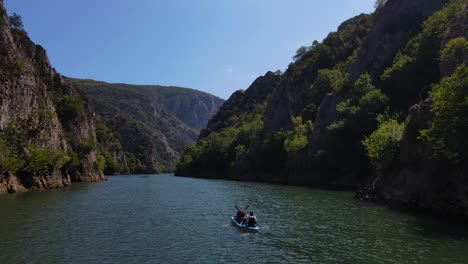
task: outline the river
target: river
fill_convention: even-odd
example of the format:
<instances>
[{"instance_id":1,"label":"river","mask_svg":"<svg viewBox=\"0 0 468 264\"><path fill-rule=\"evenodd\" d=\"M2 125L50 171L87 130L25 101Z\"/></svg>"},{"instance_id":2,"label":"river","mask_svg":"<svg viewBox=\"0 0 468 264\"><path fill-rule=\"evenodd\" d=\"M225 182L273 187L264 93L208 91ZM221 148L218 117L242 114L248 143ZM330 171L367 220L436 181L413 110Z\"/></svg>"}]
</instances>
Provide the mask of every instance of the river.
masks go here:
<instances>
[{"instance_id":1,"label":"river","mask_svg":"<svg viewBox=\"0 0 468 264\"><path fill-rule=\"evenodd\" d=\"M175 177L170 175L109 176L109 181L98 183L79 183L67 188L47 191L5 195L0 196L0 263L232 263L237 262L268 263L468 263L468 230L464 226L451 224L427 216L400 212L354 199L352 193L255 183ZM229 219L236 203L241 205L250 204L256 215L261 228L257 234L245 233L229 224Z\"/></svg>"}]
</instances>

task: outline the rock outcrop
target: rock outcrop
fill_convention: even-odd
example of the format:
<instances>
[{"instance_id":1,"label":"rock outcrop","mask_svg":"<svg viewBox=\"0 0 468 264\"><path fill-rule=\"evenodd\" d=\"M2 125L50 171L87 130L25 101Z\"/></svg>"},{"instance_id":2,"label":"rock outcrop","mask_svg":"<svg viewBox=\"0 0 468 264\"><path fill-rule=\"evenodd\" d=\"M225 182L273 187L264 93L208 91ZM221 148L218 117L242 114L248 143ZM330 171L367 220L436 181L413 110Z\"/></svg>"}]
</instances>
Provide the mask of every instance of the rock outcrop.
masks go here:
<instances>
[{"instance_id":1,"label":"rock outcrop","mask_svg":"<svg viewBox=\"0 0 468 264\"><path fill-rule=\"evenodd\" d=\"M411 37L412 37L420 31L423 22L436 11L441 9L450 0L414 0L410 1L404 0L394 0L392 1L387 1L385 5L374 14L375 19L375 23L367 38L362 44L359 50L357 57L351 65L349 71L351 80L355 80L366 71L373 76L380 76L387 67L391 65L397 51L403 48Z\"/></svg>"},{"instance_id":2,"label":"rock outcrop","mask_svg":"<svg viewBox=\"0 0 468 264\"><path fill-rule=\"evenodd\" d=\"M96 141L93 113L90 105L86 101L82 100L76 89L51 67L46 52L42 47L33 43L22 28L11 28L1 0L0 2L0 149L0 192L16 192L30 190L40 190L65 186L74 181L94 181L105 180L104 174L98 169L96 151L92 148L81 151L78 150L88 142Z\"/></svg>"}]
</instances>

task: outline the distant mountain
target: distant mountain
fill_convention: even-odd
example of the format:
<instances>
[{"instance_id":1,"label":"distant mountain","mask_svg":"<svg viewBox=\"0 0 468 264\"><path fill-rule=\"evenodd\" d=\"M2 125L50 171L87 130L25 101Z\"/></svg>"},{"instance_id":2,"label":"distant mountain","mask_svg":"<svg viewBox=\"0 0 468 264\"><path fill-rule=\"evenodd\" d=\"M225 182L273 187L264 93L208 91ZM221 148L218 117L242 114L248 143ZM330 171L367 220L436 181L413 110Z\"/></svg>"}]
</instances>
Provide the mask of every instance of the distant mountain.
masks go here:
<instances>
[{"instance_id":1,"label":"distant mountain","mask_svg":"<svg viewBox=\"0 0 468 264\"><path fill-rule=\"evenodd\" d=\"M209 119L216 113L223 103L224 100L216 96L200 91L188 88L172 86L146 85L135 85L116 83L109 83L91 80L81 80L75 79L83 86L89 95L99 97L110 91L109 89L117 90L121 92L129 92L137 95L141 95L152 101L154 105L165 111L174 115L184 123L195 130L200 130L206 127Z\"/></svg>"},{"instance_id":2,"label":"distant mountain","mask_svg":"<svg viewBox=\"0 0 468 264\"><path fill-rule=\"evenodd\" d=\"M105 173L111 174L120 173L155 173L173 171L178 158L185 145L194 143L198 137L200 128L205 127L210 117L215 114L224 101L218 97L199 91L187 88L139 85L115 84L91 80L70 79L76 86L81 88L93 104L97 112L99 124L102 133L98 133L98 141L101 145L101 151L106 153L107 166ZM115 143L106 147L109 141ZM116 148L116 144L120 146Z\"/></svg>"}]
</instances>

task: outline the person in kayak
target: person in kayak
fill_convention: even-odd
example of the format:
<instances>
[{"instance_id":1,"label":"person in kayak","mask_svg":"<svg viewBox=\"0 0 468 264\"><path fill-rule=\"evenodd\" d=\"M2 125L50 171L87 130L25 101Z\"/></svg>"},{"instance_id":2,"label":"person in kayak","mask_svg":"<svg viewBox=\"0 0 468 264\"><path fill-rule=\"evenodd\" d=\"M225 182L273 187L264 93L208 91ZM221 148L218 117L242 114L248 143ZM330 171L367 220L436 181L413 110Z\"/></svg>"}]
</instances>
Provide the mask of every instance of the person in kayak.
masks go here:
<instances>
[{"instance_id":1,"label":"person in kayak","mask_svg":"<svg viewBox=\"0 0 468 264\"><path fill-rule=\"evenodd\" d=\"M243 223L250 227L253 227L257 225L257 221L256 217L255 217L253 212L252 211L248 213L250 214L248 215L244 218Z\"/></svg>"},{"instance_id":2,"label":"person in kayak","mask_svg":"<svg viewBox=\"0 0 468 264\"><path fill-rule=\"evenodd\" d=\"M240 207L241 206L235 205L236 211L237 209L236 217L236 221L239 223L243 222L243 221L245 217L245 213L244 210Z\"/></svg>"}]
</instances>

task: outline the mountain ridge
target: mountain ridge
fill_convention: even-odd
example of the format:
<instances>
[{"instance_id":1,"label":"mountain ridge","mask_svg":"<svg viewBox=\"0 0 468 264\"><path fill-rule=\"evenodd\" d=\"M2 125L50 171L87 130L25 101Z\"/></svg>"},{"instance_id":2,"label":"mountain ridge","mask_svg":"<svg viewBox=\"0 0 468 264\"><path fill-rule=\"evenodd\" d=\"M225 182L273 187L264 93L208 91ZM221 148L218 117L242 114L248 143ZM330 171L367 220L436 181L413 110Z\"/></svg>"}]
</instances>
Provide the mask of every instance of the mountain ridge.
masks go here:
<instances>
[{"instance_id":1,"label":"mountain ridge","mask_svg":"<svg viewBox=\"0 0 468 264\"><path fill-rule=\"evenodd\" d=\"M119 139L111 139L104 135L101 141L119 142L120 148L119 152L102 149L106 154L107 163L114 168L108 168L104 171L109 174L134 173L150 173L171 172L175 170L176 161L186 145L194 143L198 137L200 127L205 126L211 116L217 111L223 100L208 93L189 88L146 85L133 85L121 83L111 83L86 79L69 79L83 90L95 106L100 124L110 129ZM125 159L116 159L125 156L137 165L129 167ZM145 138L145 140L135 140L139 137Z\"/></svg>"}]
</instances>

